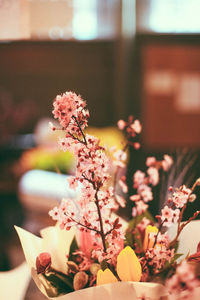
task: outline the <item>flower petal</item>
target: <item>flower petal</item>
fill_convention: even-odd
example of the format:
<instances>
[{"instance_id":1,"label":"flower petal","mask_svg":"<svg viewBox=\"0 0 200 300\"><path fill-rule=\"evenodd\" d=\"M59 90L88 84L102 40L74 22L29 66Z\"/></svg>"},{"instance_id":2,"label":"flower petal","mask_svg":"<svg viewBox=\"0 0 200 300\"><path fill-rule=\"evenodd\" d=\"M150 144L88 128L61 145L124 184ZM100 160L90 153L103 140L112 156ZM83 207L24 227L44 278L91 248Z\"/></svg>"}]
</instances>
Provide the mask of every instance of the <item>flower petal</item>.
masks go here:
<instances>
[{"instance_id":1,"label":"flower petal","mask_svg":"<svg viewBox=\"0 0 200 300\"><path fill-rule=\"evenodd\" d=\"M43 240L43 244L46 252L46 251L50 253L52 258L52 266L56 269L64 273L66 273L67 269L67 264L66 266L67 259L66 255L69 254L70 247L73 239L75 235L76 229L75 227L72 227L69 231L60 229L59 225L55 225L57 226L53 226L47 227L41 230L40 233Z\"/></svg>"},{"instance_id":2,"label":"flower petal","mask_svg":"<svg viewBox=\"0 0 200 300\"><path fill-rule=\"evenodd\" d=\"M103 271L102 269L99 270L97 274L97 286L110 283L114 283L118 281L116 277L114 275L110 270L110 268L109 270L108 268Z\"/></svg>"},{"instance_id":3,"label":"flower petal","mask_svg":"<svg viewBox=\"0 0 200 300\"><path fill-rule=\"evenodd\" d=\"M120 252L117 258L117 271L119 278L123 281L140 281L142 272L141 265L133 249L129 246L127 246Z\"/></svg>"},{"instance_id":4,"label":"flower petal","mask_svg":"<svg viewBox=\"0 0 200 300\"><path fill-rule=\"evenodd\" d=\"M143 248L144 252L148 249L153 247L154 245L155 240L155 236L152 237L149 235L153 234L157 234L158 232L158 228L154 226L148 225L146 228L144 241L143 244Z\"/></svg>"}]
</instances>

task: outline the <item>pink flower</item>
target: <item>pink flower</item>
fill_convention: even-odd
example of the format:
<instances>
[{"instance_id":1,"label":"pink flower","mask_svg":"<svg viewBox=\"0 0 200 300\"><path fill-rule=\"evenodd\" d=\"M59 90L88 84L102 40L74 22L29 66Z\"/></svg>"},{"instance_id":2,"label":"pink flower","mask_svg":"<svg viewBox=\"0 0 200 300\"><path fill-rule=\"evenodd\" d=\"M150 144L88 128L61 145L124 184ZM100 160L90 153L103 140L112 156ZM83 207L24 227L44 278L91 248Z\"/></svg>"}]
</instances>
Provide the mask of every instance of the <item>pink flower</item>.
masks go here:
<instances>
[{"instance_id":1,"label":"pink flower","mask_svg":"<svg viewBox=\"0 0 200 300\"><path fill-rule=\"evenodd\" d=\"M156 161L156 158L154 157L148 157L146 160L146 166L150 167L155 165Z\"/></svg>"},{"instance_id":2,"label":"pink flower","mask_svg":"<svg viewBox=\"0 0 200 300\"><path fill-rule=\"evenodd\" d=\"M164 156L164 160L162 162L162 167L164 171L168 171L172 165L173 164L173 160L169 155L165 154Z\"/></svg>"},{"instance_id":3,"label":"pink flower","mask_svg":"<svg viewBox=\"0 0 200 300\"><path fill-rule=\"evenodd\" d=\"M70 188L75 189L78 187L78 182L77 178L73 177L75 176L71 176L67 178Z\"/></svg>"},{"instance_id":4,"label":"pink flower","mask_svg":"<svg viewBox=\"0 0 200 300\"><path fill-rule=\"evenodd\" d=\"M137 150L140 149L141 146L140 143L137 142L133 143L134 150L135 149Z\"/></svg>"},{"instance_id":5,"label":"pink flower","mask_svg":"<svg viewBox=\"0 0 200 300\"><path fill-rule=\"evenodd\" d=\"M144 202L148 202L153 200L153 198L152 189L150 187L145 184L141 184L138 188L138 193L141 197Z\"/></svg>"},{"instance_id":6,"label":"pink flower","mask_svg":"<svg viewBox=\"0 0 200 300\"><path fill-rule=\"evenodd\" d=\"M119 120L117 123L119 129L122 130L125 128L126 124L127 123L123 120Z\"/></svg>"},{"instance_id":7,"label":"pink flower","mask_svg":"<svg viewBox=\"0 0 200 300\"><path fill-rule=\"evenodd\" d=\"M147 171L147 173L149 176L149 182L154 186L156 186L159 182L159 174L158 170L154 167L149 167Z\"/></svg>"},{"instance_id":8,"label":"pink flower","mask_svg":"<svg viewBox=\"0 0 200 300\"><path fill-rule=\"evenodd\" d=\"M173 193L172 200L174 204L177 208L182 208L189 199L190 194L191 196L192 191L190 189L186 188L186 186L184 185L180 187L177 191Z\"/></svg>"},{"instance_id":9,"label":"pink flower","mask_svg":"<svg viewBox=\"0 0 200 300\"><path fill-rule=\"evenodd\" d=\"M161 211L161 219L163 223L163 226L165 226L169 227L171 225L173 218L173 210L167 206L165 206Z\"/></svg>"},{"instance_id":10,"label":"pink flower","mask_svg":"<svg viewBox=\"0 0 200 300\"><path fill-rule=\"evenodd\" d=\"M139 170L137 171L136 171L133 177L134 188L136 188L144 182L145 177L145 173Z\"/></svg>"},{"instance_id":11,"label":"pink flower","mask_svg":"<svg viewBox=\"0 0 200 300\"><path fill-rule=\"evenodd\" d=\"M142 126L139 120L136 120L132 123L134 124L130 124L132 125L130 126L132 130L133 128L134 132L138 134L141 133L142 127Z\"/></svg>"},{"instance_id":12,"label":"pink flower","mask_svg":"<svg viewBox=\"0 0 200 300\"><path fill-rule=\"evenodd\" d=\"M148 207L149 206L142 201L138 201L134 203L136 204L135 205L137 206L133 207L132 212L132 216L140 215L146 211Z\"/></svg>"},{"instance_id":13,"label":"pink flower","mask_svg":"<svg viewBox=\"0 0 200 300\"><path fill-rule=\"evenodd\" d=\"M80 95L76 95L76 94L70 91L56 97L53 104L54 108L53 112L54 118L58 119L59 122L62 127L66 129L70 126L70 130L74 132L75 133L80 134L80 130L77 123L78 121L80 125L83 130L87 124L87 120L89 116L89 112L85 109L86 103L82 99Z\"/></svg>"},{"instance_id":14,"label":"pink flower","mask_svg":"<svg viewBox=\"0 0 200 300\"><path fill-rule=\"evenodd\" d=\"M140 195L136 194L137 195L133 195L129 197L130 200L135 202L136 201L142 200L141 199Z\"/></svg>"}]
</instances>

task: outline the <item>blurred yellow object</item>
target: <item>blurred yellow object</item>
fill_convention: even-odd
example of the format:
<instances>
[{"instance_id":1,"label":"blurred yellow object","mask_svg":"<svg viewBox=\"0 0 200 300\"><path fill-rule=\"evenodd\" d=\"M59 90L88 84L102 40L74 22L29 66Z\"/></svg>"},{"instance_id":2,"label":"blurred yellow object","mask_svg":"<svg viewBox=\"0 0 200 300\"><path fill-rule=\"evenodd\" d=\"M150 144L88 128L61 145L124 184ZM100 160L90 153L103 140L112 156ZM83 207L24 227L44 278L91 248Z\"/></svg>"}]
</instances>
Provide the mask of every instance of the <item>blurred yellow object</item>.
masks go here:
<instances>
[{"instance_id":1,"label":"blurred yellow object","mask_svg":"<svg viewBox=\"0 0 200 300\"><path fill-rule=\"evenodd\" d=\"M36 148L35 148L25 151L22 156L20 160L20 164L21 168L25 171L32 169L37 169L42 170L59 172L63 173L68 174L72 173L75 166L75 160L73 154L68 151L64 152L58 149L58 147L49 147L41 146Z\"/></svg>"},{"instance_id":2,"label":"blurred yellow object","mask_svg":"<svg viewBox=\"0 0 200 300\"><path fill-rule=\"evenodd\" d=\"M91 127L87 129L86 128L86 133L87 133L96 137L100 139L100 145L103 146L105 145L107 148L108 149L114 146L116 147L116 150L122 149L124 144L126 143L126 140L122 132L116 127L109 127L99 128Z\"/></svg>"},{"instance_id":3,"label":"blurred yellow object","mask_svg":"<svg viewBox=\"0 0 200 300\"><path fill-rule=\"evenodd\" d=\"M23 172L28 170L35 169L50 171L59 172L66 174L72 174L76 163L73 154L68 151L64 152L60 150L55 139L54 141L54 145L42 145L24 152L20 160L20 166ZM124 137L121 131L114 127L96 128L91 128L86 130L86 134L87 133L96 137L100 139L100 143L103 147L105 145L108 150L107 155L112 157L112 153L109 150L110 147L116 146L116 150L123 148L123 143L125 143Z\"/></svg>"}]
</instances>

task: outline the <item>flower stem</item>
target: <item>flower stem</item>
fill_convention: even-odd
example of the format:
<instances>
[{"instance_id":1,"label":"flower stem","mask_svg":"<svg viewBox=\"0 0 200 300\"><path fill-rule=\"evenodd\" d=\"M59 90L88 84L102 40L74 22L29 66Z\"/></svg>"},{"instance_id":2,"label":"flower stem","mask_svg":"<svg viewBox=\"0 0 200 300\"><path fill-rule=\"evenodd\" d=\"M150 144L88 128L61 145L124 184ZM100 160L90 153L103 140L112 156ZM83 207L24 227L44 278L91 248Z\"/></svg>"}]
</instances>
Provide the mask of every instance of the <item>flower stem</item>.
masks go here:
<instances>
[{"instance_id":1,"label":"flower stem","mask_svg":"<svg viewBox=\"0 0 200 300\"><path fill-rule=\"evenodd\" d=\"M100 233L102 241L104 252L105 254L106 252L106 244L104 230L103 226L103 222L101 214L100 205L99 207L99 202L97 194L98 190L97 190L95 195L95 199L96 199L95 203L97 207L98 217L99 215L100 229Z\"/></svg>"}]
</instances>

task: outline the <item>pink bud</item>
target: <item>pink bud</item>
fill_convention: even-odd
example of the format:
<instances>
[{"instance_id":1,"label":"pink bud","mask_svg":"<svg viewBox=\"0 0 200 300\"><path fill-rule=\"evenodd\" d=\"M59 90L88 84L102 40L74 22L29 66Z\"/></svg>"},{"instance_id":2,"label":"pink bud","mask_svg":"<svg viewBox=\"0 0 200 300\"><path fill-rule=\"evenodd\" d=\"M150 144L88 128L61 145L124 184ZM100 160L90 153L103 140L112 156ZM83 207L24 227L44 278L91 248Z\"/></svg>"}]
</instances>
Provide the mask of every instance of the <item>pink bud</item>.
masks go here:
<instances>
[{"instance_id":1,"label":"pink bud","mask_svg":"<svg viewBox=\"0 0 200 300\"><path fill-rule=\"evenodd\" d=\"M125 128L126 124L127 123L123 120L119 120L117 124L119 129L122 130Z\"/></svg>"},{"instance_id":2,"label":"pink bud","mask_svg":"<svg viewBox=\"0 0 200 300\"><path fill-rule=\"evenodd\" d=\"M44 273L51 265L51 255L49 253L45 252L41 253L40 253L38 257L37 255L36 262L36 267L38 275L40 273Z\"/></svg>"},{"instance_id":3,"label":"pink bud","mask_svg":"<svg viewBox=\"0 0 200 300\"><path fill-rule=\"evenodd\" d=\"M140 143L136 142L132 145L135 147L133 148L137 150L140 149L140 145L141 147Z\"/></svg>"}]
</instances>

